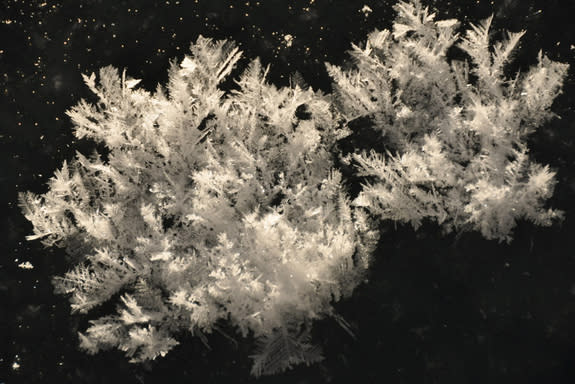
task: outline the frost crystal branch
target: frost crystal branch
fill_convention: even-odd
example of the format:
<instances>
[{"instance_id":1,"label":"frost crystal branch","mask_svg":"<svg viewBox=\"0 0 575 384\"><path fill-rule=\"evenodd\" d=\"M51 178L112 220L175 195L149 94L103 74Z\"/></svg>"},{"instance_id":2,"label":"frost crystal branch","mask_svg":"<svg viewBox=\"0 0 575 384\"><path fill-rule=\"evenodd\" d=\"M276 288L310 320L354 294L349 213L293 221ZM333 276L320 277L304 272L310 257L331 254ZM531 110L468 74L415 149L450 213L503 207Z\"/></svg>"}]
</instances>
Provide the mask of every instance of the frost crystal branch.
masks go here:
<instances>
[{"instance_id":1,"label":"frost crystal branch","mask_svg":"<svg viewBox=\"0 0 575 384\"><path fill-rule=\"evenodd\" d=\"M489 35L492 18L473 26L461 38L456 32L458 20L435 20L434 14L415 0L411 2L400 1L395 7L398 14L391 31L385 30L372 32L363 48L354 45L351 52L355 65L348 72L328 63L327 68L333 79L338 106L348 123L367 121L379 134L379 145L388 149L385 154L374 151L354 153L344 159L356 165L359 175L370 177L353 205L364 207L381 218L409 223L417 229L425 219L440 224L447 231L479 230L486 239L510 241L517 220L526 219L547 226L561 216L561 212L543 207L553 191L555 173L529 159L526 138L553 115L549 110L554 98L559 94L568 66L550 60L540 53L537 65L524 74L509 78L505 76L505 67L524 32L508 33L506 39L491 45ZM454 45L469 55L470 63L448 59L448 51Z\"/></svg>"},{"instance_id":2,"label":"frost crystal branch","mask_svg":"<svg viewBox=\"0 0 575 384\"><path fill-rule=\"evenodd\" d=\"M70 164L65 162L49 183L49 191L41 197L28 192L19 197L26 216L34 225L34 234L28 239L41 239L46 246L59 245L80 257L77 266L54 282L59 292L71 295L72 311L84 313L119 295L117 312L92 321L92 325L80 337L82 348L93 353L103 349L118 348L136 362L164 355L178 343L173 335L185 329L202 337L216 328L218 322L227 320L244 335L251 333L265 344L254 357L254 375L273 373L297 363L310 363L321 359L321 350L310 345L306 336L312 321L333 314L331 302L349 294L361 280L377 237L362 213L353 211L342 188L340 175L332 166L335 142L347 132L334 126L330 101L320 93L298 87L278 88L265 82L267 70L255 59L237 81L237 88L227 93L220 88L223 80L230 75L241 54L235 44L201 38L191 47L192 55L171 67L168 86L150 93L136 87L138 82L110 67L101 69L98 78L93 74L83 79L99 100L97 105L82 101L68 112L74 124L76 137L87 137L104 144L109 153L87 157L79 153Z\"/></svg>"}]
</instances>

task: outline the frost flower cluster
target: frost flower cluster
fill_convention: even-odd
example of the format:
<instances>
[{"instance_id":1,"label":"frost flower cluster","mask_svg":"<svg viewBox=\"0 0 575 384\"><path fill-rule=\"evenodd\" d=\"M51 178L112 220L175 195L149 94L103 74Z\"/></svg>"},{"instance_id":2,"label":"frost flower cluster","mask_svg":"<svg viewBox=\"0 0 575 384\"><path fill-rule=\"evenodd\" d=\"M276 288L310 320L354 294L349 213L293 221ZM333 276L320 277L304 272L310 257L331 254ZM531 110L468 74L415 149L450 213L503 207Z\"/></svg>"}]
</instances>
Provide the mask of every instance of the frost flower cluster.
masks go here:
<instances>
[{"instance_id":1,"label":"frost flower cluster","mask_svg":"<svg viewBox=\"0 0 575 384\"><path fill-rule=\"evenodd\" d=\"M177 335L187 331L207 343L206 335L229 323L242 335L255 337L261 347L253 353L253 375L276 373L298 363L314 363L322 358L320 349L309 342L312 321L333 315L345 327L331 304L347 296L363 281L378 239L373 218L410 223L417 229L424 221L433 221L449 231L477 230L488 239L510 241L516 220L525 219L547 226L561 213L545 207L554 185L554 173L529 159L526 137L553 115L548 111L568 69L540 54L538 64L527 72L508 79L504 68L523 33L509 33L505 41L489 44L490 18L459 36L457 20L439 20L417 1L398 3L393 31L374 31L363 48L353 45L353 68L345 70L333 65L326 66L334 81L333 96L295 85L279 88L266 82L267 68L254 59L239 76L234 70L242 54L233 43L199 37L191 47L191 54L170 68L168 84L149 93L138 86L139 81L109 66L83 79L98 101L81 101L67 113L74 124L76 137L93 139L106 149L88 156L80 153L55 172L45 194L21 193L20 205L35 229L29 240L40 239L45 246L64 247L75 265L67 274L53 279L58 292L69 295L73 312L86 313L112 300L116 309L96 319L79 335L81 347L91 353L114 348L122 351L136 363L162 356L178 344ZM356 150L342 158L366 179L361 192L350 202L335 164L340 154L340 142L361 121L379 134L370 151ZM447 59L452 46L469 56L470 62Z\"/></svg>"}]
</instances>

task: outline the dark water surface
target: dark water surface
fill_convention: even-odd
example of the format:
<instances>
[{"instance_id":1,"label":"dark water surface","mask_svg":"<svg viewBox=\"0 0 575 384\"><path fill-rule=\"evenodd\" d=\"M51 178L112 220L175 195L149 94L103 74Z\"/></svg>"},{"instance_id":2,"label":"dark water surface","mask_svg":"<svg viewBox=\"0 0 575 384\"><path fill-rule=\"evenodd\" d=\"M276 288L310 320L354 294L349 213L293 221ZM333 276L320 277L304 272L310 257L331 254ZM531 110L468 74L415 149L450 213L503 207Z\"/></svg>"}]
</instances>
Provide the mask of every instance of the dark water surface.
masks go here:
<instances>
[{"instance_id":1,"label":"dark water surface","mask_svg":"<svg viewBox=\"0 0 575 384\"><path fill-rule=\"evenodd\" d=\"M297 71L314 89L331 90L323 62L342 63L351 42L361 42L373 28L389 28L394 14L389 1L294 0L226 1L219 0L119 1L108 0L34 1L0 0L0 258L0 383L237 383L257 381L249 376L251 343L238 337L237 346L221 335L211 335L209 351L197 339L180 337L181 345L156 362L140 365L129 364L120 352L105 352L91 357L77 349L77 333L88 325L84 316L71 316L67 299L53 293L50 278L67 270L61 249L44 250L38 242L27 242L24 237L33 230L16 205L18 191L45 192L46 181L63 160L72 158L76 149L89 154L94 144L74 139L65 110L89 94L80 77L110 63L143 80L143 87L152 91L157 83L166 81L170 58L181 59L198 35L236 40L248 60L260 56L263 62L272 64L269 80L279 85L287 84L289 74ZM325 349L325 362L260 380L265 383L575 383L575 213L574 86L572 71L552 109L563 118L546 124L531 140L532 155L558 172L558 183L551 205L566 212L565 222L545 230L524 222L518 226L510 246L483 240L476 234L467 234L459 238L441 236L435 227L425 227L416 233L404 226L386 227L369 282L358 288L354 296L336 307L357 334L354 340L331 319L315 324L315 341ZM494 31L528 29L516 58L518 69L533 64L540 48L553 59L572 63L575 52L574 0L430 1L440 18L458 18L465 23L476 22L494 13ZM18 267L28 261L34 269Z\"/></svg>"}]
</instances>

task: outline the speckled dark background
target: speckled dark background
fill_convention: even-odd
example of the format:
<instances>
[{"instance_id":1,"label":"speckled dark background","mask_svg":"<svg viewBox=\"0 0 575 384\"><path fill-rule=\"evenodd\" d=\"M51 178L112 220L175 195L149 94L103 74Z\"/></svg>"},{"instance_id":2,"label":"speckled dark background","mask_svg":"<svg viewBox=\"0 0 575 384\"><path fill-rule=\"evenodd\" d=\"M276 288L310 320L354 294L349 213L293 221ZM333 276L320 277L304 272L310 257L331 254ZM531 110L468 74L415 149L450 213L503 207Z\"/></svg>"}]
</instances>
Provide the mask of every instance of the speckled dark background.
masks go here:
<instances>
[{"instance_id":1,"label":"speckled dark background","mask_svg":"<svg viewBox=\"0 0 575 384\"><path fill-rule=\"evenodd\" d=\"M74 0L66 1L0 0L0 383L240 383L257 381L249 377L251 341L240 339L237 346L219 334L210 337L211 352L196 339L181 337L182 344L164 358L145 365L131 365L118 351L89 356L77 349L76 333L87 325L85 316L71 316L66 298L54 295L49 278L67 269L61 250L44 250L39 243L24 240L32 226L23 218L16 203L18 191L44 192L46 180L64 159L71 159L76 149L88 153L94 145L73 139L70 122L63 112L89 93L79 76L109 64L125 69L151 91L158 82L165 82L170 58L181 58L198 35L233 39L240 45L246 59L261 57L263 62L273 64L269 79L279 85L287 84L289 74L298 71L311 87L331 90L323 62L342 63L351 42L361 42L373 28L389 28L394 14L389 1L293 0L228 1L216 0ZM575 214L574 85L572 68L564 90L552 109L564 118L548 123L531 140L532 155L558 172L558 185L551 205L566 212L566 221L546 230L521 222L516 231L511 246L483 240L477 234L443 237L430 225L416 233L408 227L382 226L383 235L369 282L360 287L352 298L337 305L340 314L352 325L357 337L353 339L331 319L315 324L314 339L325 349L325 362L259 380L264 383L575 383ZM476 22L494 13L494 37L503 29L528 29L517 56L516 68L525 68L534 63L539 48L558 61L573 62L575 51L575 0L551 0L437 1L428 2L442 18L455 17L465 22ZM28 260L35 269L21 269L17 265ZM285 43L286 33L295 37L290 48ZM360 11L367 4L373 12L366 14Z\"/></svg>"}]
</instances>

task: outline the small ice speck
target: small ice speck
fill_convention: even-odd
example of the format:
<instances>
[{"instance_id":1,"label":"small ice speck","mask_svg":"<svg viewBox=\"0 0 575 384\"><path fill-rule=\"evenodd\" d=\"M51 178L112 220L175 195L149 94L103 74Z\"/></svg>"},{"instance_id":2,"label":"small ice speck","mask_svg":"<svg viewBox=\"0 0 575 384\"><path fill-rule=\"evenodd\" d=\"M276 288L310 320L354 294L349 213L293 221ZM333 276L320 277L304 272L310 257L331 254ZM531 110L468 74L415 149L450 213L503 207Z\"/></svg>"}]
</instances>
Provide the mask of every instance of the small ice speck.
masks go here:
<instances>
[{"instance_id":1,"label":"small ice speck","mask_svg":"<svg viewBox=\"0 0 575 384\"><path fill-rule=\"evenodd\" d=\"M368 17L373 11L368 5L364 5L361 9L361 10L359 11L363 13L365 17Z\"/></svg>"},{"instance_id":2,"label":"small ice speck","mask_svg":"<svg viewBox=\"0 0 575 384\"><path fill-rule=\"evenodd\" d=\"M24 269L32 269L35 267L28 261L21 263L18 266L19 268Z\"/></svg>"}]
</instances>

